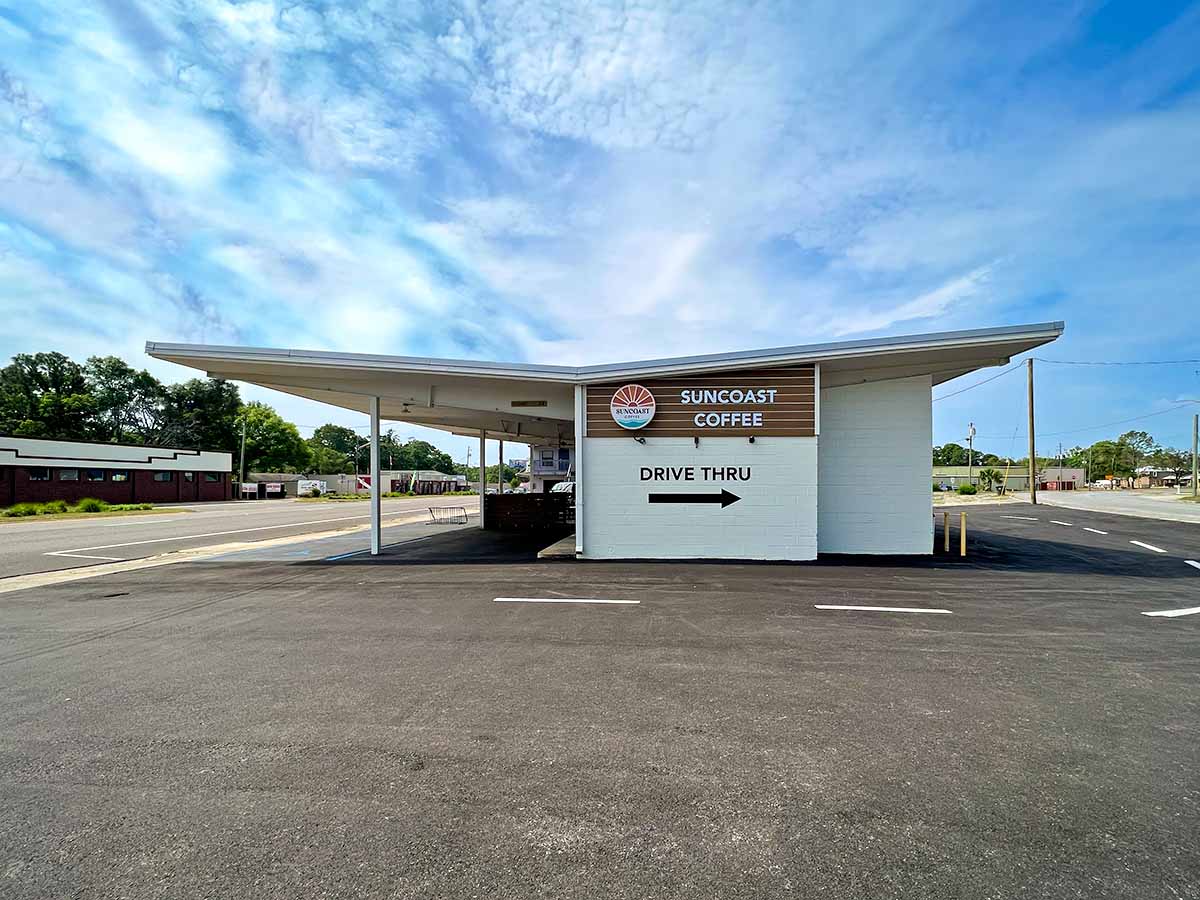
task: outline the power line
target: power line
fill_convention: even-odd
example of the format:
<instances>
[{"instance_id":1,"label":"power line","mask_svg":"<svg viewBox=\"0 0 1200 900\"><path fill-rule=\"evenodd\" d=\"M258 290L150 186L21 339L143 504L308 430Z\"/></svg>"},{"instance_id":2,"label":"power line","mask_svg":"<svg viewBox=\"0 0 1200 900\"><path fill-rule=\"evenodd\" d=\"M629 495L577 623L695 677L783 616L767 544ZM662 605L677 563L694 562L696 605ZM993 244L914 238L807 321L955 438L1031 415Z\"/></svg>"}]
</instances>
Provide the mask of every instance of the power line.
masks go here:
<instances>
[{"instance_id":1,"label":"power line","mask_svg":"<svg viewBox=\"0 0 1200 900\"><path fill-rule=\"evenodd\" d=\"M1047 359L1040 357L1034 357L1037 361L1051 364L1085 366L1131 366L1154 365L1172 365L1195 364L1200 363L1200 359L1189 359L1146 361L1080 361Z\"/></svg>"},{"instance_id":2,"label":"power line","mask_svg":"<svg viewBox=\"0 0 1200 900\"><path fill-rule=\"evenodd\" d=\"M997 379L1004 375L1021 368L1022 363L1018 363L990 377L948 394L934 398L932 402L937 402L952 397L988 383Z\"/></svg>"},{"instance_id":3,"label":"power line","mask_svg":"<svg viewBox=\"0 0 1200 900\"><path fill-rule=\"evenodd\" d=\"M1069 430L1050 432L1038 432L1039 438L1071 434L1133 422L1178 411L1198 401L1188 401L1167 409L1130 418ZM1005 435L981 435L988 439L1002 439L1009 436Z\"/></svg>"}]
</instances>

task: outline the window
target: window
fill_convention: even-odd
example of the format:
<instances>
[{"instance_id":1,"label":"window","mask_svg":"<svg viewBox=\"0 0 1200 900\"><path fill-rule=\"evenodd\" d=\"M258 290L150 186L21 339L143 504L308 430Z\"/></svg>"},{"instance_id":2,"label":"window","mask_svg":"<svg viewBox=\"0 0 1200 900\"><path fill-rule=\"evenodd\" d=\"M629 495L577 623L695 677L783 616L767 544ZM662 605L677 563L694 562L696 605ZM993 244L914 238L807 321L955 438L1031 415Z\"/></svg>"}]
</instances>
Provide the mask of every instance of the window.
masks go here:
<instances>
[{"instance_id":1,"label":"window","mask_svg":"<svg viewBox=\"0 0 1200 900\"><path fill-rule=\"evenodd\" d=\"M160 471L153 474L153 480L156 482L171 482L173 479L173 472L168 472Z\"/></svg>"},{"instance_id":2,"label":"window","mask_svg":"<svg viewBox=\"0 0 1200 900\"><path fill-rule=\"evenodd\" d=\"M222 479L222 473L206 472L204 475L205 481L211 483L219 483Z\"/></svg>"},{"instance_id":3,"label":"window","mask_svg":"<svg viewBox=\"0 0 1200 900\"><path fill-rule=\"evenodd\" d=\"M569 448L559 448L559 459L565 461L569 460L570 456L570 452Z\"/></svg>"},{"instance_id":4,"label":"window","mask_svg":"<svg viewBox=\"0 0 1200 900\"><path fill-rule=\"evenodd\" d=\"M127 482L129 478L129 474L128 470L113 470L111 477L112 482Z\"/></svg>"},{"instance_id":5,"label":"window","mask_svg":"<svg viewBox=\"0 0 1200 900\"><path fill-rule=\"evenodd\" d=\"M59 469L59 481L79 481L79 469Z\"/></svg>"},{"instance_id":6,"label":"window","mask_svg":"<svg viewBox=\"0 0 1200 900\"><path fill-rule=\"evenodd\" d=\"M27 469L28 476L30 481L50 481L50 469L46 467L31 467Z\"/></svg>"},{"instance_id":7,"label":"window","mask_svg":"<svg viewBox=\"0 0 1200 900\"><path fill-rule=\"evenodd\" d=\"M184 480L190 482L194 481L195 477L195 472L183 472Z\"/></svg>"},{"instance_id":8,"label":"window","mask_svg":"<svg viewBox=\"0 0 1200 900\"><path fill-rule=\"evenodd\" d=\"M543 465L554 465L554 450L542 450L540 453L540 458Z\"/></svg>"},{"instance_id":9,"label":"window","mask_svg":"<svg viewBox=\"0 0 1200 900\"><path fill-rule=\"evenodd\" d=\"M102 469L87 469L85 472L85 480L89 482L104 482L106 479L106 471Z\"/></svg>"}]
</instances>

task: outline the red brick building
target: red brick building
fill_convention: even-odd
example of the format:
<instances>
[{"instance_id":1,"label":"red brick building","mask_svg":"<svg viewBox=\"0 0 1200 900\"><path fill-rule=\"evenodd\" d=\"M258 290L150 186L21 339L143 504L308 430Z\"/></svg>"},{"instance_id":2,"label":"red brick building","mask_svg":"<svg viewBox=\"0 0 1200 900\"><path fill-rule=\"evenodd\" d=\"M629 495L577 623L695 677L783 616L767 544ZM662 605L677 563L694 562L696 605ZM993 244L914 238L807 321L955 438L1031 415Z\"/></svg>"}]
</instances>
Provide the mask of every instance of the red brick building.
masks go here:
<instances>
[{"instance_id":1,"label":"red brick building","mask_svg":"<svg viewBox=\"0 0 1200 900\"><path fill-rule=\"evenodd\" d=\"M0 508L22 502L42 502L61 499L72 503L88 496L114 503L151 502L156 503L231 500L232 455L227 452L7 437L0 436Z\"/></svg>"}]
</instances>

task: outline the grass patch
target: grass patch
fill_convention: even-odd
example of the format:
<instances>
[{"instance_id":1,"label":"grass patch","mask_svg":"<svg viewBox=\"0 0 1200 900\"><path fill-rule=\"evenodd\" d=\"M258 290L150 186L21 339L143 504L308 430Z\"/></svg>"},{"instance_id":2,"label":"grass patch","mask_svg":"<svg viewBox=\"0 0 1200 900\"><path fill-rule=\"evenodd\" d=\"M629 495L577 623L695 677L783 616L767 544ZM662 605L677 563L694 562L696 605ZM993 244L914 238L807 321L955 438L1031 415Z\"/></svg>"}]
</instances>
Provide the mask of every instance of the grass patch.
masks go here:
<instances>
[{"instance_id":1,"label":"grass patch","mask_svg":"<svg viewBox=\"0 0 1200 900\"><path fill-rule=\"evenodd\" d=\"M72 506L61 500L50 501L43 503L20 503L0 510L0 520L13 520L31 518L44 518L55 519L115 515L145 512L166 512L170 510L159 510L149 503L110 504L97 498L84 498Z\"/></svg>"}]
</instances>

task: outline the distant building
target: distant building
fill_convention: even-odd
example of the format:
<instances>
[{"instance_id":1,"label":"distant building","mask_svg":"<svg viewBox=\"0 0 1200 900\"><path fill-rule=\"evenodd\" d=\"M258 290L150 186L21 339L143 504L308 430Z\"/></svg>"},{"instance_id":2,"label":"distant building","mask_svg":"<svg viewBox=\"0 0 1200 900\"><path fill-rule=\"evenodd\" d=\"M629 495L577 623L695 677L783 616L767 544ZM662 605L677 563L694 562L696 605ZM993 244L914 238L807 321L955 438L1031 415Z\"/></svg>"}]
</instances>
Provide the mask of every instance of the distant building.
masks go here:
<instances>
[{"instance_id":1,"label":"distant building","mask_svg":"<svg viewBox=\"0 0 1200 900\"><path fill-rule=\"evenodd\" d=\"M546 493L556 484L569 479L573 472L574 458L574 448L555 445L530 445L529 470L529 492L534 493Z\"/></svg>"},{"instance_id":2,"label":"distant building","mask_svg":"<svg viewBox=\"0 0 1200 900\"><path fill-rule=\"evenodd\" d=\"M526 471L528 464L528 460L518 458L516 459L511 459L506 461L506 465L517 473L521 473Z\"/></svg>"},{"instance_id":3,"label":"distant building","mask_svg":"<svg viewBox=\"0 0 1200 900\"><path fill-rule=\"evenodd\" d=\"M228 500L231 496L232 456L229 452L26 438L0 437L0 507L22 502L73 501L91 497L114 503L149 502L159 503Z\"/></svg>"},{"instance_id":4,"label":"distant building","mask_svg":"<svg viewBox=\"0 0 1200 900\"><path fill-rule=\"evenodd\" d=\"M1024 466L1008 466L1003 464L988 466L932 466L932 483L955 488L962 484L971 483L980 485L979 474L982 469L991 468L1007 476L1002 482L1008 491L1027 491L1029 487L1028 469ZM1038 473L1039 487L1043 489L1069 489L1086 487L1086 473L1084 469L1067 467L1049 466Z\"/></svg>"}]
</instances>

